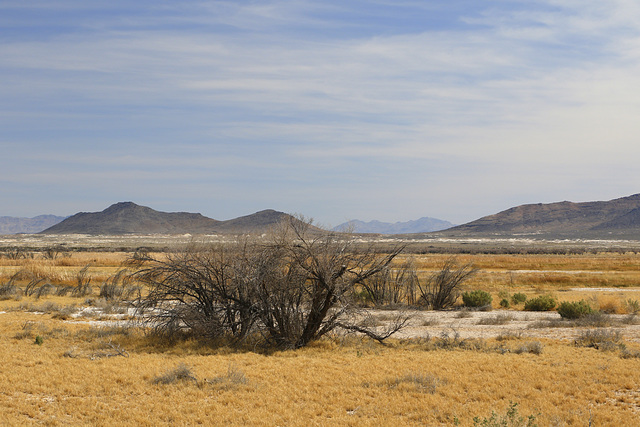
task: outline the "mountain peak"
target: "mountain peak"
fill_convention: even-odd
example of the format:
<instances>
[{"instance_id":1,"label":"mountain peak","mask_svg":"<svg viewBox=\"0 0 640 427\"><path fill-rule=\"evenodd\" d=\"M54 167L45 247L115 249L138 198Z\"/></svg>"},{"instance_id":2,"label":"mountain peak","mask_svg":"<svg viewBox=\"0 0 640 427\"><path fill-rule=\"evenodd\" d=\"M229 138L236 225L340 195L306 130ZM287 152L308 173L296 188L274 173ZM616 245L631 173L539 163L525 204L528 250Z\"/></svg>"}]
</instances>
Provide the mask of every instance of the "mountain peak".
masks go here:
<instances>
[{"instance_id":1,"label":"mountain peak","mask_svg":"<svg viewBox=\"0 0 640 427\"><path fill-rule=\"evenodd\" d=\"M106 235L135 234L186 234L248 233L263 230L279 222L289 215L271 209L227 221L220 221L206 217L199 213L176 212L170 213L157 211L151 208L128 201L115 203L102 211L92 213L82 212L74 215L42 232L46 234L102 234Z\"/></svg>"}]
</instances>

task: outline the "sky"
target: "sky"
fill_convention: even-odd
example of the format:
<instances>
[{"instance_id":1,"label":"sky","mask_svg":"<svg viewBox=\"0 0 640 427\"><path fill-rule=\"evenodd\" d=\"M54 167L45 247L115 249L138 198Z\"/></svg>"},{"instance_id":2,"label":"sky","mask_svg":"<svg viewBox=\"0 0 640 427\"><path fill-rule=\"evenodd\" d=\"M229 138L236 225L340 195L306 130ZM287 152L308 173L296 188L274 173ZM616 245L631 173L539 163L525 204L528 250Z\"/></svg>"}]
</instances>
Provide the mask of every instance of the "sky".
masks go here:
<instances>
[{"instance_id":1,"label":"sky","mask_svg":"<svg viewBox=\"0 0 640 427\"><path fill-rule=\"evenodd\" d=\"M397 222L429 216L460 224L525 203L608 200L640 192L640 2L633 0L395 0L263 0L259 1L65 0L0 0L0 215L30 217L42 214L66 215L100 211L116 202L130 201L162 211L193 211L222 221L269 208L307 216L322 226L334 226L351 219Z\"/></svg>"}]
</instances>

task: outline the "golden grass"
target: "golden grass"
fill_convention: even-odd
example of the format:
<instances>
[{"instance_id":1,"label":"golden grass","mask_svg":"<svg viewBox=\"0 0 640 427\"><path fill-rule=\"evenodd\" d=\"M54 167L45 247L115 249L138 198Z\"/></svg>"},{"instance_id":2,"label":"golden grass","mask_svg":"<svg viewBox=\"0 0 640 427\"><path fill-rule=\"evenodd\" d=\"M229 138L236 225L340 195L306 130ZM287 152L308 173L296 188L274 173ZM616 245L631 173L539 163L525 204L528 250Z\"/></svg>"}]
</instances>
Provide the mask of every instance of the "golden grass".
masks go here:
<instances>
[{"instance_id":1,"label":"golden grass","mask_svg":"<svg viewBox=\"0 0 640 427\"><path fill-rule=\"evenodd\" d=\"M492 410L503 415L511 402L517 402L520 415L537 414L538 425L603 425L638 425L640 421L640 362L638 345L627 341L627 350L602 351L573 345L573 341L543 340L541 355L519 350L533 344L518 336L506 341L489 340L475 349L441 349L420 341L396 341L385 347L367 340L324 340L304 349L268 354L212 347L191 340L170 345L154 340L133 328L98 328L86 323L87 319L65 321L58 313L71 305L83 305L85 298L50 296L37 301L32 297L0 301L0 361L0 418L5 424L94 425L121 424L134 425L200 424L217 425L441 425L473 425L473 416L490 417ZM627 299L640 300L640 277L631 267L640 265L640 257L631 254L575 256L489 255L459 256L459 262L473 262L484 270L465 288L490 290L497 309L501 293L524 292L529 298L550 292L560 301L588 300L598 308L621 313L628 312ZM95 286L119 268L124 255L75 253L65 262L37 259L0 262L0 283L22 268L41 273L51 280L73 280L74 274L90 262L89 272ZM423 276L435 269L449 256L429 255L415 257ZM633 286L634 290L577 291L572 288L603 286ZM25 311L28 305L45 307L49 302L59 308L43 315ZM193 379L170 374L184 366ZM503 354L491 349L501 345L512 350ZM608 281L588 281L597 275ZM537 272L511 273L518 270L541 270ZM167 383L156 380L169 374ZM34 343L38 335L43 344Z\"/></svg>"},{"instance_id":2,"label":"golden grass","mask_svg":"<svg viewBox=\"0 0 640 427\"><path fill-rule=\"evenodd\" d=\"M73 424L107 424L312 425L451 425L456 419L463 425L472 425L473 416L489 417L492 410L503 414L511 401L518 402L520 415L537 414L538 425L587 425L590 418L595 425L638 425L640 358L623 359L618 351L607 352L575 346L571 343L546 340L541 355L475 350L427 350L433 348L416 341L395 342L387 348L365 340L323 341L301 350L263 354L212 349L193 342L183 342L171 347L153 345L148 338L138 332L112 333L75 322L64 323L49 316L18 312L0 313L0 356L4 362L0 375L0 417L7 424L44 423L52 425ZM165 382L156 380L184 365L195 380L176 378ZM115 346L127 351L127 356L116 355ZM35 344L35 335L43 338L42 345ZM24 325L32 325L26 334Z\"/></svg>"}]
</instances>

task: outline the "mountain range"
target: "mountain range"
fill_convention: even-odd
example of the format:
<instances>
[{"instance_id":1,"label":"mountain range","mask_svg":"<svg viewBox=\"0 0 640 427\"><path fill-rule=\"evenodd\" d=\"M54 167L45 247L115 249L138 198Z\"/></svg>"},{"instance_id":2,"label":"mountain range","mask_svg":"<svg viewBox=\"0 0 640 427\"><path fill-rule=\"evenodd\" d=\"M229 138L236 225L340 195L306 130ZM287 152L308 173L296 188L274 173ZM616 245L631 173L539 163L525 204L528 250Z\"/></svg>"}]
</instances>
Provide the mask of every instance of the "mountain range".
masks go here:
<instances>
[{"instance_id":1,"label":"mountain range","mask_svg":"<svg viewBox=\"0 0 640 427\"><path fill-rule=\"evenodd\" d=\"M575 203L567 201L545 204L527 204L515 207L441 232L442 235L455 236L492 236L537 235L541 237L568 238L611 238L640 239L640 194L637 194L608 201L602 201Z\"/></svg>"},{"instance_id":2,"label":"mountain range","mask_svg":"<svg viewBox=\"0 0 640 427\"><path fill-rule=\"evenodd\" d=\"M399 234L411 233L415 236L428 234L433 237L493 237L534 236L542 238L624 239L640 240L640 193L612 200L576 203L568 201L544 204L525 204L461 225L451 227L449 222L426 217L419 220L393 224L373 221L367 223L355 220L336 227L338 231L350 226L358 233ZM178 212L170 213L162 212L130 202L119 202L100 212L89 213L81 212L67 218L45 215L33 218L22 218L0 217L0 234L24 233L65 234L213 234L238 233L261 233L291 215L273 210L265 210L249 215L225 221L214 220L197 213Z\"/></svg>"},{"instance_id":3,"label":"mountain range","mask_svg":"<svg viewBox=\"0 0 640 427\"><path fill-rule=\"evenodd\" d=\"M375 220L367 222L359 220L352 220L344 223L334 228L333 231L350 231L356 233L394 234L406 234L430 232L444 230L455 226L454 224L443 220L428 217L424 217L417 220L413 220L405 222L397 222L393 223L383 222Z\"/></svg>"},{"instance_id":4,"label":"mountain range","mask_svg":"<svg viewBox=\"0 0 640 427\"><path fill-rule=\"evenodd\" d=\"M100 212L91 213L83 212L73 215L41 232L45 234L101 234L110 235L133 234L214 234L262 232L291 215L273 210L265 210L249 215L225 221L221 221L206 217L198 213L178 212L169 213L157 211L151 208L138 205L132 202L119 202Z\"/></svg>"}]
</instances>

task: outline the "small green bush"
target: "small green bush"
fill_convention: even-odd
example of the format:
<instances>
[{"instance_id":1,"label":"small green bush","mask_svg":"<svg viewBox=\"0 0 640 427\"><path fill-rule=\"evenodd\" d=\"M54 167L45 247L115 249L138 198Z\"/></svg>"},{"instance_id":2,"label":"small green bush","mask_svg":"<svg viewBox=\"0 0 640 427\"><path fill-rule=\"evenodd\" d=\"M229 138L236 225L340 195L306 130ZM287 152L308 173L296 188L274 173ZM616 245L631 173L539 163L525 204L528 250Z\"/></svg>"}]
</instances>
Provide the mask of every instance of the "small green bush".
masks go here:
<instances>
[{"instance_id":1,"label":"small green bush","mask_svg":"<svg viewBox=\"0 0 640 427\"><path fill-rule=\"evenodd\" d=\"M465 292L462 296L463 302L466 307L481 307L486 306L491 304L492 300L492 296L488 292L480 290L473 290L475 291Z\"/></svg>"},{"instance_id":2,"label":"small green bush","mask_svg":"<svg viewBox=\"0 0 640 427\"><path fill-rule=\"evenodd\" d=\"M35 344L38 345L42 345L44 340L43 341L43 337L39 335L38 334L35 338Z\"/></svg>"},{"instance_id":3,"label":"small green bush","mask_svg":"<svg viewBox=\"0 0 640 427\"><path fill-rule=\"evenodd\" d=\"M594 312L590 305L584 299L579 301L571 302L563 302L558 306L557 310L561 317L567 319L578 319L586 316Z\"/></svg>"},{"instance_id":4,"label":"small green bush","mask_svg":"<svg viewBox=\"0 0 640 427\"><path fill-rule=\"evenodd\" d=\"M552 296L548 295L544 295L529 300L525 302L524 309L528 311L549 311L554 309L556 305L556 300Z\"/></svg>"},{"instance_id":5,"label":"small green bush","mask_svg":"<svg viewBox=\"0 0 640 427\"><path fill-rule=\"evenodd\" d=\"M517 305L523 303L527 300L527 298L526 294L522 293L514 293L511 298L511 302L515 305Z\"/></svg>"},{"instance_id":6,"label":"small green bush","mask_svg":"<svg viewBox=\"0 0 640 427\"><path fill-rule=\"evenodd\" d=\"M510 307L510 303L508 299L507 298L503 298L500 302L500 306L504 308L508 308Z\"/></svg>"}]
</instances>

